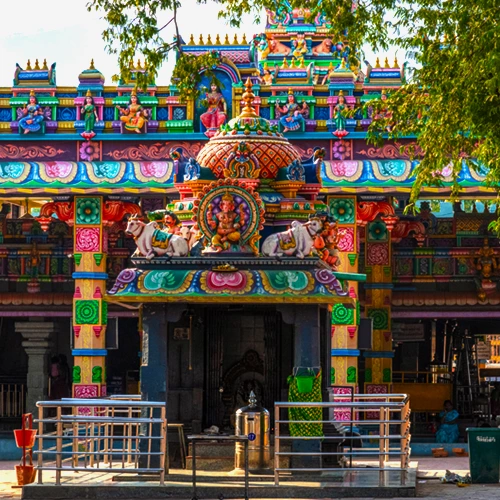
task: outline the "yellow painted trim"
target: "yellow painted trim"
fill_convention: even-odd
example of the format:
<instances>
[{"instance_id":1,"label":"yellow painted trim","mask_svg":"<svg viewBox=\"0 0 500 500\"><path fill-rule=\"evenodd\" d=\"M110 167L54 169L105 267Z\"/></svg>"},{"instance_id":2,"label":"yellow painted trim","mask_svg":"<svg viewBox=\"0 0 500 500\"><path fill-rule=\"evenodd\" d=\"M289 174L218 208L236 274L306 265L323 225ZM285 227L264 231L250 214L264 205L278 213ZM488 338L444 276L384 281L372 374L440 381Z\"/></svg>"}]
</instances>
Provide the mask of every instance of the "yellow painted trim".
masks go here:
<instances>
[{"instance_id":1,"label":"yellow painted trim","mask_svg":"<svg viewBox=\"0 0 500 500\"><path fill-rule=\"evenodd\" d=\"M219 296L191 296L182 294L175 296L139 295L131 297L123 296L118 297L114 296L105 295L104 300L111 303L173 303L178 302L201 303L282 303L305 304L334 304L341 303L347 305L355 305L354 299L347 297L306 297L260 296L248 297L235 295L231 296L217 295Z\"/></svg>"}]
</instances>

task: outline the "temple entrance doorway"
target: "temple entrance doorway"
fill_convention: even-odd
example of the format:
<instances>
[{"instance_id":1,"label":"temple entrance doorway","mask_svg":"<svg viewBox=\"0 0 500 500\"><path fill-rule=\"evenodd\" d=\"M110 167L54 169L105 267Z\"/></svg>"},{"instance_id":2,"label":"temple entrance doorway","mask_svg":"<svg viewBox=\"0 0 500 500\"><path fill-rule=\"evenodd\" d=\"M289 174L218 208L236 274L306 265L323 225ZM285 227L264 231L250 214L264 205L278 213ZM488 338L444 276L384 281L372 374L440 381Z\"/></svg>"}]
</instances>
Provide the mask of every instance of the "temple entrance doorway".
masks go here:
<instances>
[{"instance_id":1,"label":"temple entrance doorway","mask_svg":"<svg viewBox=\"0 0 500 500\"><path fill-rule=\"evenodd\" d=\"M214 425L225 431L234 429L234 414L237 409L247 404L250 391L254 391L260 404L268 409L272 413L274 402L286 398L286 380L292 367L293 345L292 327L284 323L279 312L274 308L263 308L239 306L211 307L205 308L205 335L206 343L205 356L204 425L208 427Z\"/></svg>"}]
</instances>

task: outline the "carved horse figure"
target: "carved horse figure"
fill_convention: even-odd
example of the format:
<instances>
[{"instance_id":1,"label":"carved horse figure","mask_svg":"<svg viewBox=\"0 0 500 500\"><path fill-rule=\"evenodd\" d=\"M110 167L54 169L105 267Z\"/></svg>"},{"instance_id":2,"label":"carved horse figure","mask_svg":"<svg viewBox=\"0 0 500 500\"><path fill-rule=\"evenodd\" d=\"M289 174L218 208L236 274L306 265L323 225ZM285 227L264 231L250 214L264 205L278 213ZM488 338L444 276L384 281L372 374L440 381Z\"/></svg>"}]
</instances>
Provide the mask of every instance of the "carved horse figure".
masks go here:
<instances>
[{"instance_id":1,"label":"carved horse figure","mask_svg":"<svg viewBox=\"0 0 500 500\"><path fill-rule=\"evenodd\" d=\"M322 229L323 224L320 218L314 217L304 224L297 221L293 221L289 230L268 236L262 245L262 254L265 256L276 256L280 257L284 255L291 256L295 256L302 259L310 254L314 245L314 238Z\"/></svg>"},{"instance_id":2,"label":"carved horse figure","mask_svg":"<svg viewBox=\"0 0 500 500\"><path fill-rule=\"evenodd\" d=\"M140 219L132 216L128 221L126 232L132 235L137 245L137 249L134 255L140 254L144 256L148 259L152 259L155 255L179 256L187 256L189 251L187 242L185 238L176 234L171 234L166 231L162 231L156 222L151 222L147 224Z\"/></svg>"}]
</instances>

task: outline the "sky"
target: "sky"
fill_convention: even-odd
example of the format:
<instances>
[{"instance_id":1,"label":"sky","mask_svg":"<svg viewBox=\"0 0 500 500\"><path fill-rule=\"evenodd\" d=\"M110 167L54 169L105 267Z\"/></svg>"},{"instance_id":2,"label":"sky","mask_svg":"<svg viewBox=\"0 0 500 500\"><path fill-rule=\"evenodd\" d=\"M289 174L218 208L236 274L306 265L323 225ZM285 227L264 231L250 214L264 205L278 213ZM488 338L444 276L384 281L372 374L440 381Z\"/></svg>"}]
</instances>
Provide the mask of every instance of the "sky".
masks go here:
<instances>
[{"instance_id":1,"label":"sky","mask_svg":"<svg viewBox=\"0 0 500 500\"><path fill-rule=\"evenodd\" d=\"M25 69L28 58L33 63L38 58L41 63L46 58L49 65L56 61L57 86L77 86L79 72L89 67L90 59L94 59L96 68L100 70L106 78L106 85L112 85L111 77L117 73L117 56L107 54L101 36L106 24L100 12L87 12L86 5L89 0L0 0L3 20L0 36L0 87L11 86L16 62ZM209 33L214 41L217 33L223 38L227 32L232 40L235 32L241 37L245 32L248 41L256 33L263 32L265 25L265 14L263 13L260 24L254 24L252 17L244 18L240 29L231 28L224 21L216 18L220 7L210 2L205 5L197 5L195 0L182 0L182 7L179 11L178 20L181 34L187 43L191 32L197 41L201 33L206 38ZM174 61L172 57L160 70L156 80L158 85L168 85ZM173 29L165 34L165 40L170 41L173 35ZM167 13L164 20L157 20L160 26L168 21Z\"/></svg>"}]
</instances>

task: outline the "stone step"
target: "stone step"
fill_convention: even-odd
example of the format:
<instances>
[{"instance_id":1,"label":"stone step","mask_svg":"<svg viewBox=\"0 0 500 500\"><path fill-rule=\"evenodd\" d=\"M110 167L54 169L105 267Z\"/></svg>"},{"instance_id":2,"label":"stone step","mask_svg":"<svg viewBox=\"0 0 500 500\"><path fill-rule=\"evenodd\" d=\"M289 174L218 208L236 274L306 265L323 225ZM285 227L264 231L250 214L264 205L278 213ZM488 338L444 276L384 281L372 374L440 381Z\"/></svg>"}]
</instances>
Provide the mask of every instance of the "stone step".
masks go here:
<instances>
[{"instance_id":1,"label":"stone step","mask_svg":"<svg viewBox=\"0 0 500 500\"><path fill-rule=\"evenodd\" d=\"M214 457L198 456L196 458L196 470L213 471L231 471L235 468L235 463L234 454L229 456L218 456ZM188 456L186 462L186 467L188 470L192 470L192 456Z\"/></svg>"},{"instance_id":2,"label":"stone step","mask_svg":"<svg viewBox=\"0 0 500 500\"><path fill-rule=\"evenodd\" d=\"M235 459L233 454L232 456L206 457L197 456L196 461L196 466L197 470L214 471L212 470L231 471L235 468ZM290 457L284 456L280 456L280 468L290 468ZM191 455L187 457L186 463L186 467L188 470L192 470L192 457ZM274 467L274 460L271 458L269 466L272 470Z\"/></svg>"}]
</instances>

